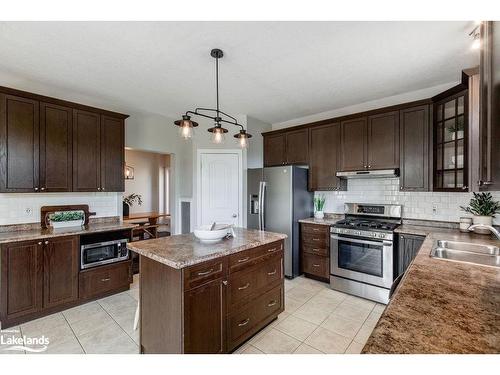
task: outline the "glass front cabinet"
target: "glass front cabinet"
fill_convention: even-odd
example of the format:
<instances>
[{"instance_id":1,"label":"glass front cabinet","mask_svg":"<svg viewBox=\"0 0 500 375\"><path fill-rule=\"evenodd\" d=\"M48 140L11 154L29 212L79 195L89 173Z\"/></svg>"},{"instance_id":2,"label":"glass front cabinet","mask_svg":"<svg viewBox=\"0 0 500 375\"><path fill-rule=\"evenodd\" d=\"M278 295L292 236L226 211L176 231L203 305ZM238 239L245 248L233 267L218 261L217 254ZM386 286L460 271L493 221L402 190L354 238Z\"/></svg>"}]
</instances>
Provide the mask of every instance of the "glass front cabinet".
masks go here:
<instances>
[{"instance_id":1,"label":"glass front cabinet","mask_svg":"<svg viewBox=\"0 0 500 375\"><path fill-rule=\"evenodd\" d=\"M433 181L434 191L468 191L467 180L467 145L468 123L468 91L465 90L457 94L445 98L434 104L434 171Z\"/></svg>"}]
</instances>

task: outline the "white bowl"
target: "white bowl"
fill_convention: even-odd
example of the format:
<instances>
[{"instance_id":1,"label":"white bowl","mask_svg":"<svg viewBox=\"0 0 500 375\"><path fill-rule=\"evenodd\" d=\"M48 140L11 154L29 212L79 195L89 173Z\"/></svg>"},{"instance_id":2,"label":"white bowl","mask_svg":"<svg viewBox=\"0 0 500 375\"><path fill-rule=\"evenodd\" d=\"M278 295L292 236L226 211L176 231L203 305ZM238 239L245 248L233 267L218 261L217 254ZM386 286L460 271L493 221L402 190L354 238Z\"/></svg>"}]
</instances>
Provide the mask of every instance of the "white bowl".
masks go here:
<instances>
[{"instance_id":1,"label":"white bowl","mask_svg":"<svg viewBox=\"0 0 500 375\"><path fill-rule=\"evenodd\" d=\"M214 230L210 230L211 225L204 225L194 230L194 234L196 238L198 238L202 242L206 242L213 243L217 242L221 240L231 232L231 227L226 225L218 224ZM221 227L223 229L216 229Z\"/></svg>"}]
</instances>

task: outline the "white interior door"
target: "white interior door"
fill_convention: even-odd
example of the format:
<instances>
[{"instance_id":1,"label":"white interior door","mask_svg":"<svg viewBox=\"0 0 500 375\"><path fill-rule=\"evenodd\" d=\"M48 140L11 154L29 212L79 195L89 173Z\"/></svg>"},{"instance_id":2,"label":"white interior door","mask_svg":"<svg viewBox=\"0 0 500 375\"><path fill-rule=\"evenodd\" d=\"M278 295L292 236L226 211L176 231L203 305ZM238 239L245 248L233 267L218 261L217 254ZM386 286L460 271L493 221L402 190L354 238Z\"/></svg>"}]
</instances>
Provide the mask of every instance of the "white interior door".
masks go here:
<instances>
[{"instance_id":1,"label":"white interior door","mask_svg":"<svg viewBox=\"0 0 500 375\"><path fill-rule=\"evenodd\" d=\"M241 172L240 155L236 153L202 153L200 156L201 167L200 180L200 192L199 196L201 201L199 206L201 211L200 217L201 225L207 225L214 222L221 223L233 224L237 226L242 226L241 219Z\"/></svg>"}]
</instances>

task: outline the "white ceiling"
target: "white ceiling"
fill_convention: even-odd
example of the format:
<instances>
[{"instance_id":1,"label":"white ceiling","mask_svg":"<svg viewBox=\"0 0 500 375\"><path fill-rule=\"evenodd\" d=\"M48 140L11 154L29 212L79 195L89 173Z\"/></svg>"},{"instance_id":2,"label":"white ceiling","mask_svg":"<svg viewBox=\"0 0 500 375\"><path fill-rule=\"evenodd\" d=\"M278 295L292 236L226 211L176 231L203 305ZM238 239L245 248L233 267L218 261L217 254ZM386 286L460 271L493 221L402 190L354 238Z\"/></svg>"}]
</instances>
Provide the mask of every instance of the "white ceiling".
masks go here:
<instances>
[{"instance_id":1,"label":"white ceiling","mask_svg":"<svg viewBox=\"0 0 500 375\"><path fill-rule=\"evenodd\" d=\"M473 27L473 22L40 22L0 22L0 77L10 75L24 78L16 82L28 87L31 81L48 88L46 93L64 98L70 95L91 98L92 103L124 112L141 111L175 117L197 106L214 106L214 61L209 55L210 48L223 48L225 55L220 64L221 108L229 113L246 114L267 122L275 123L385 97L459 80L461 70L478 64L478 54L470 49L471 40L468 34Z\"/></svg>"}]
</instances>

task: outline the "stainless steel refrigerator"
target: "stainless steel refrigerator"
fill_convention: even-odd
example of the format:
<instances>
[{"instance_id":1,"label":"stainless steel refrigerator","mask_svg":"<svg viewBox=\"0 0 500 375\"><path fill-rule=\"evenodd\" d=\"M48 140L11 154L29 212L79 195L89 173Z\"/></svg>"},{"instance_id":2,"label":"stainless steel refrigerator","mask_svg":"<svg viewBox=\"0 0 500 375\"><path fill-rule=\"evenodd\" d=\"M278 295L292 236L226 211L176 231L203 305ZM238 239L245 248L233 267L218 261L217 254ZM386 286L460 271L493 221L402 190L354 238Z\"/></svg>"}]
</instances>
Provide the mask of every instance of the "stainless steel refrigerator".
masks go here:
<instances>
[{"instance_id":1,"label":"stainless steel refrigerator","mask_svg":"<svg viewBox=\"0 0 500 375\"><path fill-rule=\"evenodd\" d=\"M284 260L285 276L292 278L299 275L299 245L299 219L307 218L313 216L313 194L307 190L308 174L308 169L295 166L284 166L282 167L270 167L255 169L248 169L247 180L248 203L247 222L247 227L251 229L257 229L287 234L288 238L285 241L285 251Z\"/></svg>"}]
</instances>

